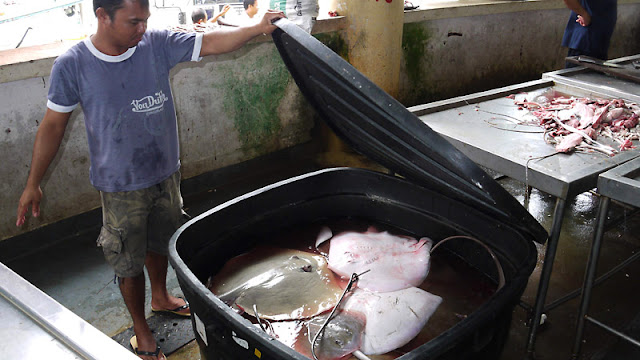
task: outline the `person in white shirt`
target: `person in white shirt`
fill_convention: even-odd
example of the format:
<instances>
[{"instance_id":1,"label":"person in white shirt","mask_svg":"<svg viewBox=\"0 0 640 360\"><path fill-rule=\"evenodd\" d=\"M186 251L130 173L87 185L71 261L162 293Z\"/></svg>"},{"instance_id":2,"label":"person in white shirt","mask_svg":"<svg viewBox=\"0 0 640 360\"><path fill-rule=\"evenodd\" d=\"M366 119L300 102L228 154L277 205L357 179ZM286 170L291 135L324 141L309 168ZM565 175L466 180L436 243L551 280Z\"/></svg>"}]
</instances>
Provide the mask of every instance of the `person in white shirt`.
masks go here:
<instances>
[{"instance_id":1,"label":"person in white shirt","mask_svg":"<svg viewBox=\"0 0 640 360\"><path fill-rule=\"evenodd\" d=\"M246 14L248 18L253 20L255 15L257 14L259 9L258 6L258 0L244 0L243 4L245 9L244 15L245 14Z\"/></svg>"},{"instance_id":2,"label":"person in white shirt","mask_svg":"<svg viewBox=\"0 0 640 360\"><path fill-rule=\"evenodd\" d=\"M258 4L258 0L243 0L244 11L237 17L232 20L227 21L227 20L218 19L218 23L223 25L232 26L243 26L255 24L261 20L256 15L259 10Z\"/></svg>"}]
</instances>

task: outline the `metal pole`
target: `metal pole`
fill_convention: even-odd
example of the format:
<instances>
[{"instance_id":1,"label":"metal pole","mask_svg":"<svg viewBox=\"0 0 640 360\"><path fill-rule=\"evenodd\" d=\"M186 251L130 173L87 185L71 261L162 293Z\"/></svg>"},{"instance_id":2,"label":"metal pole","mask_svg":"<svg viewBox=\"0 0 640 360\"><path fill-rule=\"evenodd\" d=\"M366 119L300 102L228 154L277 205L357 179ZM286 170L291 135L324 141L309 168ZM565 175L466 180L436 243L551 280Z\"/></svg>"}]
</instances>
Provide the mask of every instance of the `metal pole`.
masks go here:
<instances>
[{"instance_id":1,"label":"metal pole","mask_svg":"<svg viewBox=\"0 0 640 360\"><path fill-rule=\"evenodd\" d=\"M600 201L599 210L596 225L596 229L593 240L585 274L582 290L582 298L579 308L579 312L577 320L576 331L572 353L572 358L575 359L579 356L582 340L584 330L585 318L589 305L598 263L607 214L610 201L609 197L602 197Z\"/></svg>"},{"instance_id":2,"label":"metal pole","mask_svg":"<svg viewBox=\"0 0 640 360\"><path fill-rule=\"evenodd\" d=\"M640 347L640 342L633 338L604 324L600 322L595 319L585 315L585 319L595 324L617 336L621 338L638 347Z\"/></svg>"},{"instance_id":3,"label":"metal pole","mask_svg":"<svg viewBox=\"0 0 640 360\"><path fill-rule=\"evenodd\" d=\"M639 251L601 275L595 278L592 282L593 283L592 288L594 288L610 278L629 265L640 258L640 253ZM544 307L544 312L548 311L584 293L584 281L583 286L552 302ZM605 219L601 225L602 227L601 232L601 236L613 227L609 219ZM615 203L615 199L607 198L607 209L611 203ZM596 226L594 236L599 230L599 217L596 220ZM587 264L589 264L592 259L590 257ZM637 212L633 211L631 216ZM587 271L589 270L589 266L587 265ZM585 273L585 282L586 280L586 271ZM607 216L606 212L603 216ZM618 223L618 221L614 221L614 223Z\"/></svg>"},{"instance_id":4,"label":"metal pole","mask_svg":"<svg viewBox=\"0 0 640 360\"><path fill-rule=\"evenodd\" d=\"M549 284L556 252L559 240L560 232L566 208L566 200L557 197L554 213L553 223L549 240L547 246L544 260L540 277L539 284L534 307L534 313L531 319L527 345L527 357L533 359L536 337L543 311L546 296Z\"/></svg>"}]
</instances>

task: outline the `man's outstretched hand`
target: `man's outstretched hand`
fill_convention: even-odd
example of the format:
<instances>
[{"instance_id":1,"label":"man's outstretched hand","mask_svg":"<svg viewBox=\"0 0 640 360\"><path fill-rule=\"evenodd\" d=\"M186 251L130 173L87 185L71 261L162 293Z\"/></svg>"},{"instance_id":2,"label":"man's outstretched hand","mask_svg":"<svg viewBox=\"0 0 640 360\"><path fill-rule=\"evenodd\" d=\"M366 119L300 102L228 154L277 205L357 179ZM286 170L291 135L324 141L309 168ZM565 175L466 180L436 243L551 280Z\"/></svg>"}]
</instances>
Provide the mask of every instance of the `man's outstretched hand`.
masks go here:
<instances>
[{"instance_id":1,"label":"man's outstretched hand","mask_svg":"<svg viewBox=\"0 0 640 360\"><path fill-rule=\"evenodd\" d=\"M263 29L263 34L271 34L274 30L275 32L276 26L272 23L281 18L286 18L285 14L281 11L272 10L268 10L264 15L260 23Z\"/></svg>"},{"instance_id":2,"label":"man's outstretched hand","mask_svg":"<svg viewBox=\"0 0 640 360\"><path fill-rule=\"evenodd\" d=\"M40 213L40 202L42 198L42 189L38 186L35 187L27 186L24 190L18 204L16 226L22 226L26 219L26 214L30 206L31 207L33 216L38 217Z\"/></svg>"}]
</instances>

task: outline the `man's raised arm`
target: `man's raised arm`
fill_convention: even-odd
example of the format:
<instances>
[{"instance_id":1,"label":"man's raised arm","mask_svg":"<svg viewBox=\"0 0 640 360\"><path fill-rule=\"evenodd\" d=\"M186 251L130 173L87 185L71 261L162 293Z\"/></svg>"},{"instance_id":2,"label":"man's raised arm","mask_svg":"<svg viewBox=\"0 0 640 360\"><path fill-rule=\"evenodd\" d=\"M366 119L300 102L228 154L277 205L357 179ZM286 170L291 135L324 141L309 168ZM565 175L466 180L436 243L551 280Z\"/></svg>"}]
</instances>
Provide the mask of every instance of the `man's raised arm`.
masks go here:
<instances>
[{"instance_id":1,"label":"man's raised arm","mask_svg":"<svg viewBox=\"0 0 640 360\"><path fill-rule=\"evenodd\" d=\"M204 34L200 56L204 56L227 53L238 49L255 37L262 34L270 34L277 28L271 22L286 16L280 11L269 10L264 15L261 21L255 25L236 27L230 27L220 28Z\"/></svg>"}]
</instances>

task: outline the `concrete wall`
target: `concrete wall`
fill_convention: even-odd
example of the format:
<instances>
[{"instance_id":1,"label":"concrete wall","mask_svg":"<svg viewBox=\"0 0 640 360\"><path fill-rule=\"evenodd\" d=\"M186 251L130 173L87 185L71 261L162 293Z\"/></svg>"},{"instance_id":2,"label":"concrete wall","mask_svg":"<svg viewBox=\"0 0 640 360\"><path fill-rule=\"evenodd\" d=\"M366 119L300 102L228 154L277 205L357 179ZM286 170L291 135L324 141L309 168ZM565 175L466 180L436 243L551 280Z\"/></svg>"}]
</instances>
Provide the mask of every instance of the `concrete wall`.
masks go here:
<instances>
[{"instance_id":1,"label":"concrete wall","mask_svg":"<svg viewBox=\"0 0 640 360\"><path fill-rule=\"evenodd\" d=\"M173 70L171 79L178 116L181 146L182 176L188 178L216 169L241 162L310 140L309 133L313 125L310 113L311 107L304 99L272 43L265 42L246 47L230 55L206 58L199 64L182 63Z\"/></svg>"},{"instance_id":2,"label":"concrete wall","mask_svg":"<svg viewBox=\"0 0 640 360\"><path fill-rule=\"evenodd\" d=\"M403 36L404 59L400 98L404 105L410 106L523 82L540 78L542 73L563 68L567 49L560 46L564 29L570 14L561 0L555 1L501 3L471 6L466 9L442 8L420 12L411 12L406 15ZM609 52L609 58L615 58L640 53L640 6L638 2L618 0L618 19Z\"/></svg>"},{"instance_id":3,"label":"concrete wall","mask_svg":"<svg viewBox=\"0 0 640 360\"><path fill-rule=\"evenodd\" d=\"M403 54L399 100L409 106L540 78L542 73L563 68L566 49L560 48L560 39L569 14L560 0L493 2L489 4L458 7L440 7L405 13L403 36ZM263 37L232 54L207 58L200 62L180 64L172 72L171 78L178 117L184 178L189 178L295 145L309 141L313 125L312 112L285 68L273 44ZM58 45L0 53L0 152L3 156L0 168L0 240L91 210L99 206L99 197L88 181L88 153L82 112L77 110L73 114L61 149L43 183L45 195L40 219L29 218L27 224L19 229L14 226L17 203L27 177L34 137L45 108L49 71L54 58L67 47ZM611 58L640 53L640 0L619 0L619 17L610 52ZM350 57L344 41L344 22L338 18L319 21L314 29L318 38L345 58Z\"/></svg>"}]
</instances>

